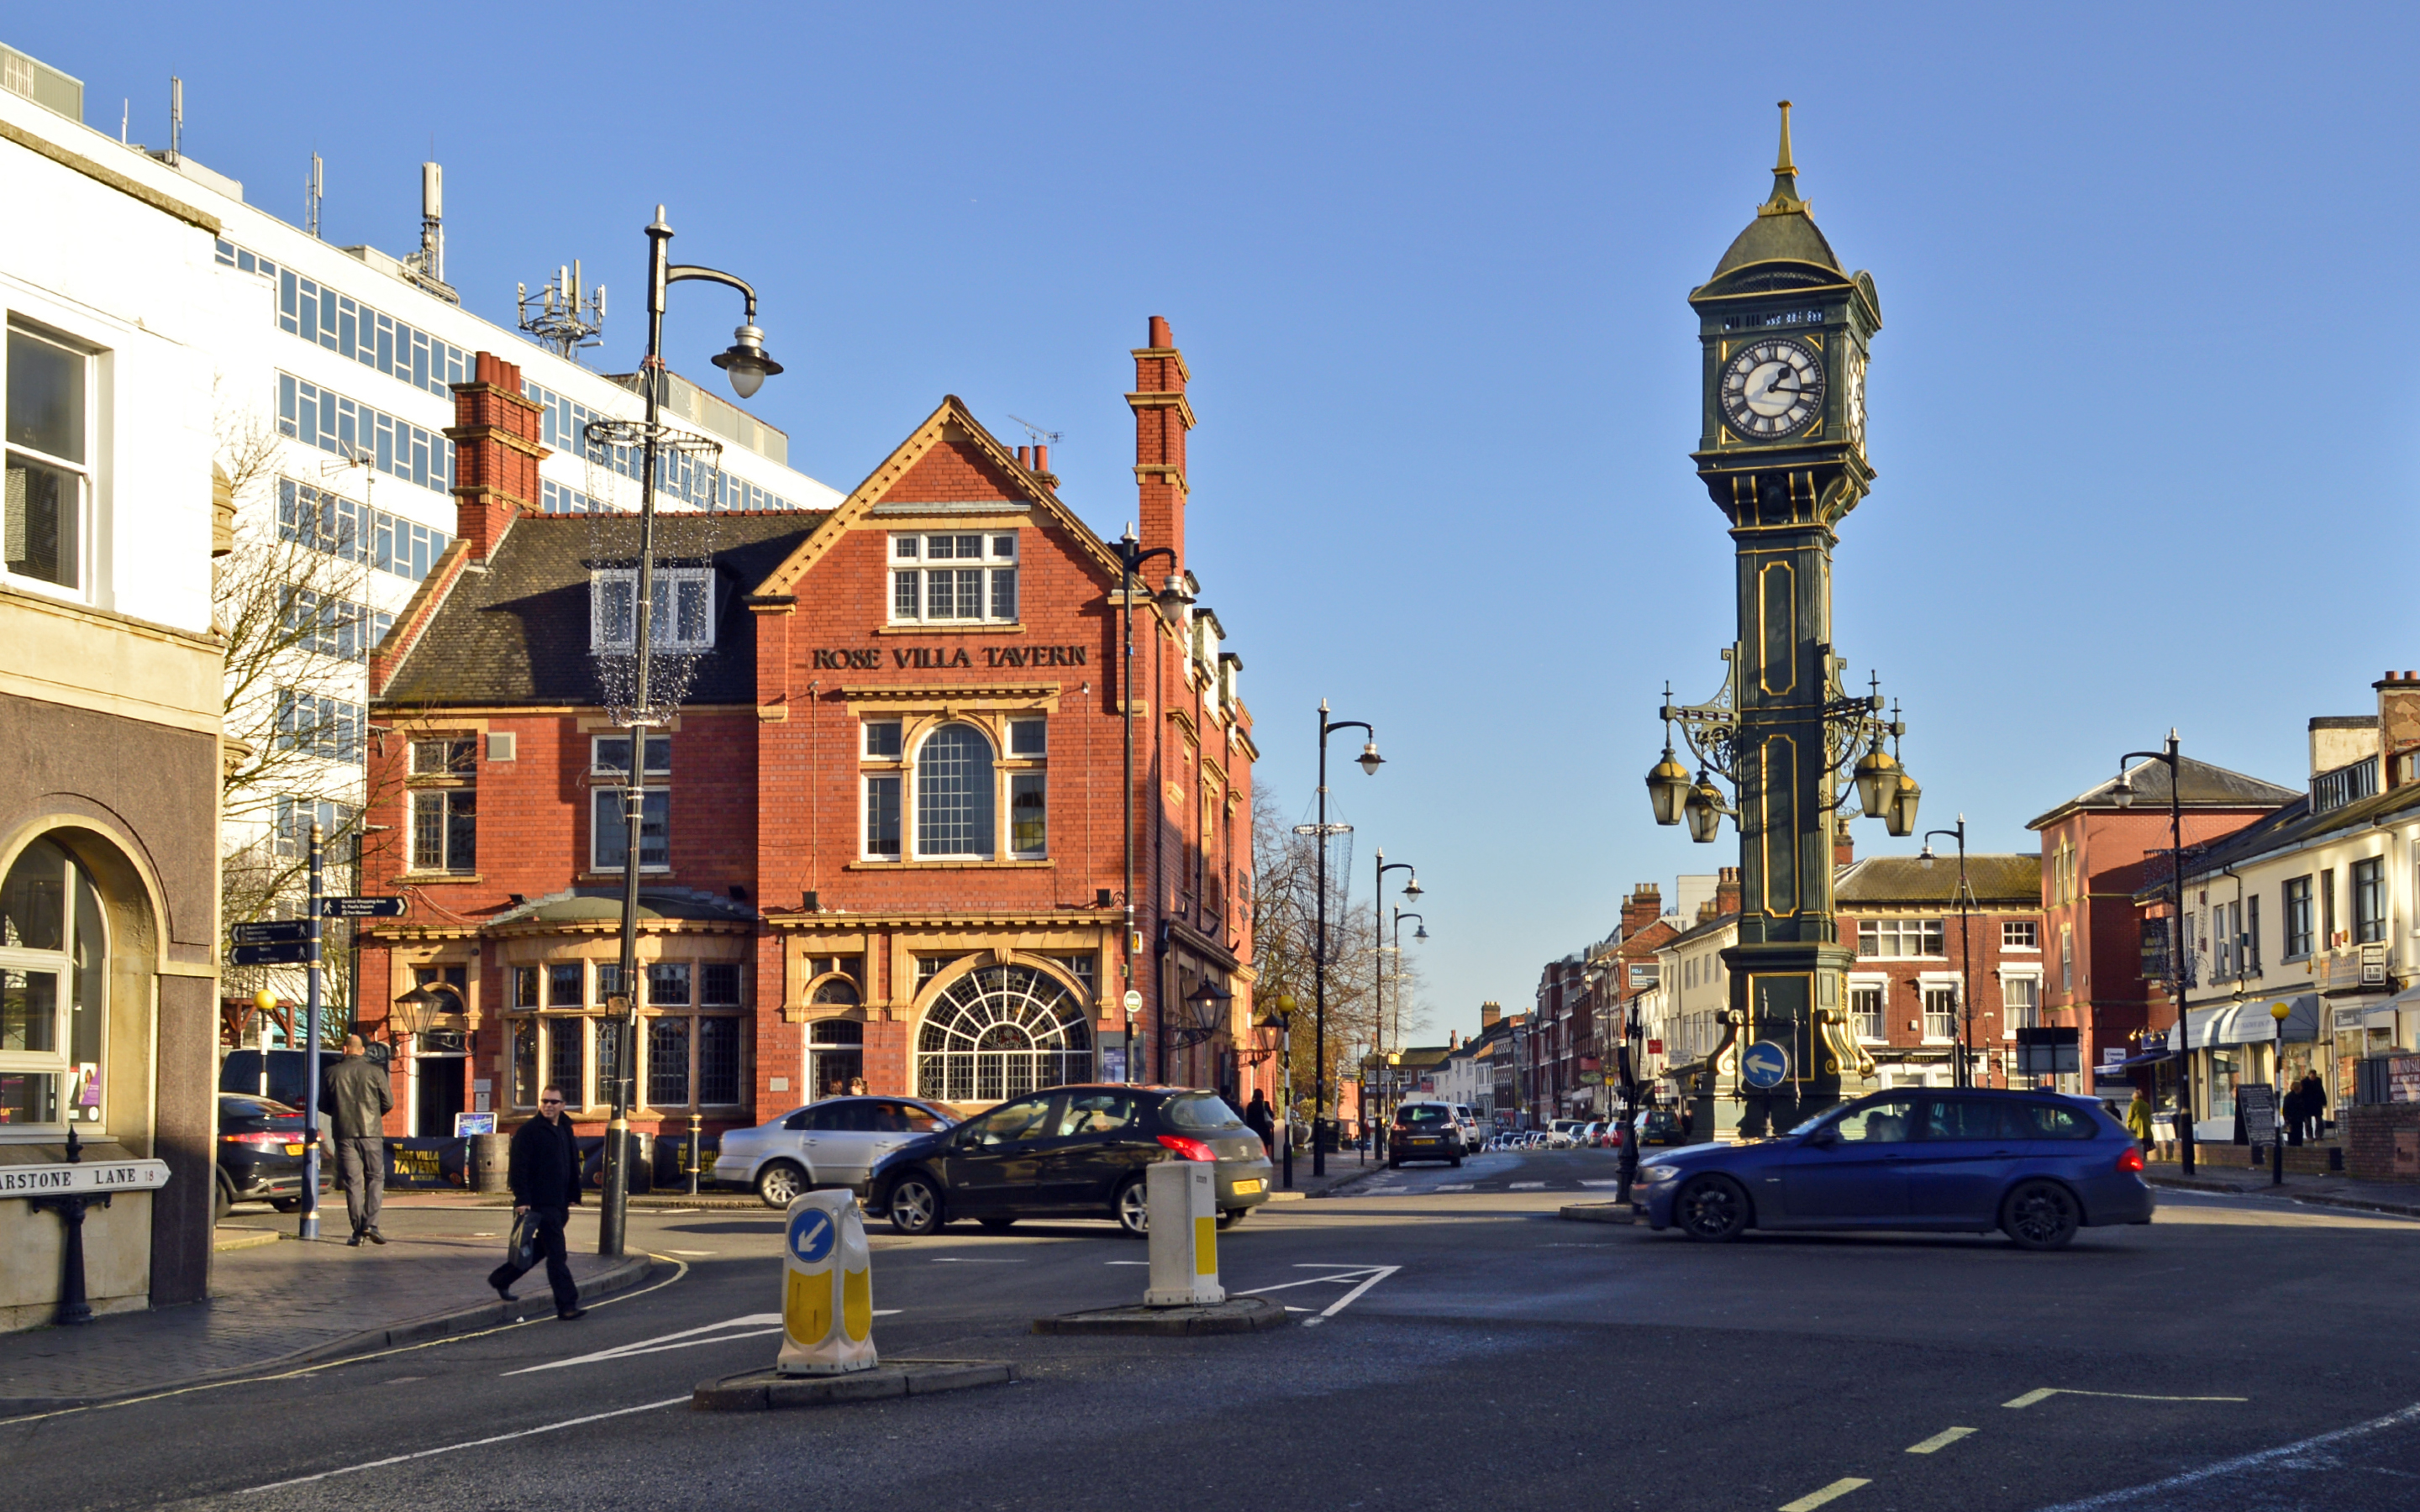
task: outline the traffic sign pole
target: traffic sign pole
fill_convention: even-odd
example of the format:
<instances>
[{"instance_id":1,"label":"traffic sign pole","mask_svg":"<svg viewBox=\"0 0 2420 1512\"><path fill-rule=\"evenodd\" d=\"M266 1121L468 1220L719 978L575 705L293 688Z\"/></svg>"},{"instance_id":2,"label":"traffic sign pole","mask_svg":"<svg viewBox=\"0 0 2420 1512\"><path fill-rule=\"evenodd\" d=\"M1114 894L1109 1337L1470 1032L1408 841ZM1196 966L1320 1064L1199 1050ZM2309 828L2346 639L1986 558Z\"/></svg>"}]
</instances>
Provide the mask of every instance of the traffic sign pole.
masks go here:
<instances>
[{"instance_id":1,"label":"traffic sign pole","mask_svg":"<svg viewBox=\"0 0 2420 1512\"><path fill-rule=\"evenodd\" d=\"M321 825L315 820L310 828L308 859L307 964L306 1026L305 1147L299 1238L315 1242L319 1236L318 1191L321 1173L321 1146L319 1133L321 1009L321 926L323 836Z\"/></svg>"}]
</instances>

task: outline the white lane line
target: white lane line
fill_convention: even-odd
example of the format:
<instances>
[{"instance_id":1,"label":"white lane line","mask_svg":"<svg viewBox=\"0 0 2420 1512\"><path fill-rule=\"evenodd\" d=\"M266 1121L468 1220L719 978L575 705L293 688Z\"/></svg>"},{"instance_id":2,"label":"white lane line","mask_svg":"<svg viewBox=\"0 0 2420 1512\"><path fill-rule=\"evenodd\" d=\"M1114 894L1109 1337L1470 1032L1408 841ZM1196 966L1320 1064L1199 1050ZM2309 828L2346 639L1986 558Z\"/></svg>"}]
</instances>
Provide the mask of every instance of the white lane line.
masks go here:
<instances>
[{"instance_id":1,"label":"white lane line","mask_svg":"<svg viewBox=\"0 0 2420 1512\"><path fill-rule=\"evenodd\" d=\"M955 1263L998 1264L1025 1263L1024 1258L994 1257L935 1257L928 1263Z\"/></svg>"},{"instance_id":2,"label":"white lane line","mask_svg":"<svg viewBox=\"0 0 2420 1512\"><path fill-rule=\"evenodd\" d=\"M1474 1183L1458 1183L1456 1184L1444 1184L1433 1189L1436 1192L1443 1193L1469 1192L1475 1190Z\"/></svg>"},{"instance_id":3,"label":"white lane line","mask_svg":"<svg viewBox=\"0 0 2420 1512\"><path fill-rule=\"evenodd\" d=\"M1239 1291L1235 1295L1251 1295L1325 1282L1343 1283L1357 1281L1348 1292L1315 1317L1305 1320L1303 1326L1310 1327L1324 1323L1362 1296L1374 1285L1397 1273L1403 1267L1396 1265L1359 1267L1335 1273Z\"/></svg>"},{"instance_id":4,"label":"white lane line","mask_svg":"<svg viewBox=\"0 0 2420 1512\"><path fill-rule=\"evenodd\" d=\"M2105 1493L2047 1508L2042 1512L2086 1512L2149 1496L2276 1461L2291 1461L2316 1448L2367 1436L2420 1418L2420 1402L2383 1416L2294 1443L2210 1465L2152 1483Z\"/></svg>"},{"instance_id":5,"label":"white lane line","mask_svg":"<svg viewBox=\"0 0 2420 1512\"><path fill-rule=\"evenodd\" d=\"M775 1313L753 1314L566 1359L549 1362L502 1373L511 1376L772 1335L781 1333L782 1315ZM873 1317L896 1316L902 1309L876 1309Z\"/></svg>"},{"instance_id":6,"label":"white lane line","mask_svg":"<svg viewBox=\"0 0 2420 1512\"><path fill-rule=\"evenodd\" d=\"M1509 1182L1509 1190L1518 1191L1523 1190L1535 1190L1542 1189L1547 1184L1543 1181Z\"/></svg>"},{"instance_id":7,"label":"white lane line","mask_svg":"<svg viewBox=\"0 0 2420 1512\"><path fill-rule=\"evenodd\" d=\"M702 1257L714 1256L719 1252L696 1250L673 1249L666 1252L674 1255L693 1257Z\"/></svg>"},{"instance_id":8,"label":"white lane line","mask_svg":"<svg viewBox=\"0 0 2420 1512\"><path fill-rule=\"evenodd\" d=\"M1859 1478L1843 1478L1801 1498L1782 1505L1778 1512L1809 1512L1841 1496L1869 1484L1869 1480Z\"/></svg>"},{"instance_id":9,"label":"white lane line","mask_svg":"<svg viewBox=\"0 0 2420 1512\"><path fill-rule=\"evenodd\" d=\"M1111 1260L1103 1263L1111 1266L1133 1266L1147 1267L1151 1263L1146 1260Z\"/></svg>"},{"instance_id":10,"label":"white lane line","mask_svg":"<svg viewBox=\"0 0 2420 1512\"><path fill-rule=\"evenodd\" d=\"M1952 1427L1908 1447L1905 1453L1930 1455L1977 1432L1976 1428L1964 1427Z\"/></svg>"},{"instance_id":11,"label":"white lane line","mask_svg":"<svg viewBox=\"0 0 2420 1512\"><path fill-rule=\"evenodd\" d=\"M2074 1395L2105 1398L2161 1401L2244 1403L2249 1399L2238 1396L2167 1396L2118 1393L2064 1388L2037 1388L2003 1404L2004 1408L2023 1409L2059 1395Z\"/></svg>"},{"instance_id":12,"label":"white lane line","mask_svg":"<svg viewBox=\"0 0 2420 1512\"><path fill-rule=\"evenodd\" d=\"M1618 1187L1620 1183L1618 1179L1610 1180L1584 1180L1579 1182L1580 1187L1589 1188Z\"/></svg>"},{"instance_id":13,"label":"white lane line","mask_svg":"<svg viewBox=\"0 0 2420 1512\"><path fill-rule=\"evenodd\" d=\"M241 1494L256 1494L473 1447L483 1446L644 1412L690 1403L693 1394L684 1393L679 1396L632 1407L586 1415L530 1428L452 1444L429 1448L247 1489Z\"/></svg>"}]
</instances>

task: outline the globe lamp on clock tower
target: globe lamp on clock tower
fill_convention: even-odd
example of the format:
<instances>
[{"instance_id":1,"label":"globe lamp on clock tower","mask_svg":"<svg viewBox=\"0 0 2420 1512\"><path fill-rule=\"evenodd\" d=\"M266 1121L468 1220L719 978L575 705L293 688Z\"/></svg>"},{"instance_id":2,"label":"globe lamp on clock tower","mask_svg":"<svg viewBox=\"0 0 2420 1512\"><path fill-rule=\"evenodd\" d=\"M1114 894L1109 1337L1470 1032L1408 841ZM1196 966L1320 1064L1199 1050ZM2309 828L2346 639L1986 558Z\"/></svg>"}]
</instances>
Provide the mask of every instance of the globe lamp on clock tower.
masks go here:
<instances>
[{"instance_id":1,"label":"globe lamp on clock tower","mask_svg":"<svg viewBox=\"0 0 2420 1512\"><path fill-rule=\"evenodd\" d=\"M1735 543L1737 626L1721 690L1703 705L1665 703L1667 751L1647 779L1659 824L1688 823L1694 840L1712 842L1728 815L1738 832L1741 906L1737 944L1723 954L1731 991L1719 1044L1690 1078L1700 1130L1775 1133L1838 1102L1875 1071L1848 1017L1844 980L1855 953L1839 943L1833 891L1834 834L1853 810L1882 819L1895 836L1914 829L1917 793L1891 749L1904 728L1885 716L1879 689L1852 690L1832 640L1831 557L1839 522L1864 498L1875 476L1866 455L1864 379L1869 344L1882 324L1872 277L1845 270L1798 193L1786 100L1771 194L1689 301L1700 321L1703 403L1700 445L1691 455ZM1670 747L1675 724L1699 763L1694 780Z\"/></svg>"}]
</instances>

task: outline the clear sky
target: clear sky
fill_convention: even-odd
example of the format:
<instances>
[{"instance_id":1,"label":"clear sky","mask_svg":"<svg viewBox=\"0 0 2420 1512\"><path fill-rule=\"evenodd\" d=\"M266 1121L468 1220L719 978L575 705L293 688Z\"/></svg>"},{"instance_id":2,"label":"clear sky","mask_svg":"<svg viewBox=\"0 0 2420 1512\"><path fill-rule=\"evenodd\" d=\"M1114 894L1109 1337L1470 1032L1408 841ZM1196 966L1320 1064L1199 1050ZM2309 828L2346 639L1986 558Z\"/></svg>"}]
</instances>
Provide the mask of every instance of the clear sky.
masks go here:
<instances>
[{"instance_id":1,"label":"clear sky","mask_svg":"<svg viewBox=\"0 0 2420 1512\"><path fill-rule=\"evenodd\" d=\"M159 6L8 6L0 39L86 81L90 124L163 143L168 75L185 79L188 155L243 180L254 202L297 222L310 152L327 158L326 235L405 253L416 242L418 162L446 164L449 275L472 308L509 325L513 286L576 256L617 290L605 363L635 361L645 221L665 201L680 255L750 276L782 376L752 407L792 434L794 465L849 488L949 391L1015 440L1014 412L1058 431L1063 493L1107 535L1133 515L1129 349L1165 314L1194 369L1192 563L1241 656L1269 784L1293 816L1309 808L1316 702L1376 723L1388 764L1374 779L1342 763L1333 784L1363 898L1372 844L1419 865L1435 1026L1471 1028L1481 997L1527 1005L1542 964L1607 933L1627 887L1736 858L1652 825L1641 778L1657 756L1662 680L1688 702L1713 693L1730 630L1730 541L1691 470L1699 360L1686 299L1769 188L1777 99L1793 99L1801 190L1844 262L1876 276L1885 317L1869 384L1876 490L1841 530L1837 643L1904 702L1928 825L1968 814L1978 850L2035 849L2024 823L2178 726L2187 753L2288 784L2304 779L2308 717L2373 711L2372 679L2420 661L2410 629L2415 360L2400 324L2415 214L2412 8L2156 5L1758 8L1349 5ZM673 364L703 378L737 316L712 293L684 288L667 332Z\"/></svg>"}]
</instances>

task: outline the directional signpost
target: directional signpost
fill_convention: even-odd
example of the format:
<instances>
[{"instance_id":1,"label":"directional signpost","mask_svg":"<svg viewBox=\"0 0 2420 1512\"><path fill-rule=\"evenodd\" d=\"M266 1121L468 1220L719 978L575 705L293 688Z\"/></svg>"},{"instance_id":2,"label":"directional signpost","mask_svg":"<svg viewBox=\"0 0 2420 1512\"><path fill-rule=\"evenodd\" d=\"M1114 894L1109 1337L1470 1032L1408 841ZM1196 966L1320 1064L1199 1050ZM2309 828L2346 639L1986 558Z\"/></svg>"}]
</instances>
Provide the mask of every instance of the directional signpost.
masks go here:
<instances>
[{"instance_id":1,"label":"directional signpost","mask_svg":"<svg viewBox=\"0 0 2420 1512\"><path fill-rule=\"evenodd\" d=\"M334 918L396 918L405 914L405 900L399 896L337 896L318 899L318 917Z\"/></svg>"},{"instance_id":2,"label":"directional signpost","mask_svg":"<svg viewBox=\"0 0 2420 1512\"><path fill-rule=\"evenodd\" d=\"M306 939L289 943L238 945L230 951L231 964L240 966L306 964L311 960L311 943Z\"/></svg>"},{"instance_id":3,"label":"directional signpost","mask_svg":"<svg viewBox=\"0 0 2420 1512\"><path fill-rule=\"evenodd\" d=\"M1791 1062L1787 1047L1774 1041L1762 1041L1750 1044L1740 1054L1740 1079L1754 1090L1769 1090L1780 1085L1790 1075Z\"/></svg>"}]
</instances>

